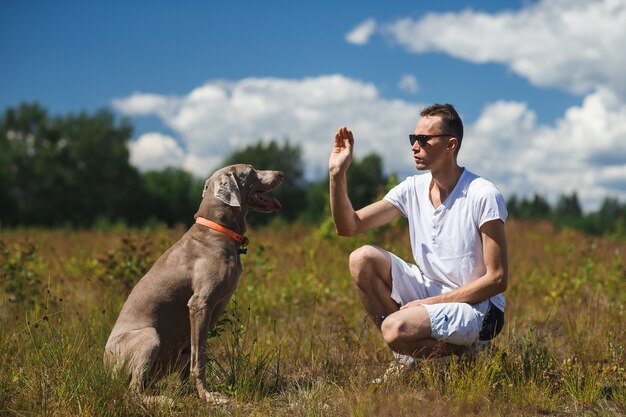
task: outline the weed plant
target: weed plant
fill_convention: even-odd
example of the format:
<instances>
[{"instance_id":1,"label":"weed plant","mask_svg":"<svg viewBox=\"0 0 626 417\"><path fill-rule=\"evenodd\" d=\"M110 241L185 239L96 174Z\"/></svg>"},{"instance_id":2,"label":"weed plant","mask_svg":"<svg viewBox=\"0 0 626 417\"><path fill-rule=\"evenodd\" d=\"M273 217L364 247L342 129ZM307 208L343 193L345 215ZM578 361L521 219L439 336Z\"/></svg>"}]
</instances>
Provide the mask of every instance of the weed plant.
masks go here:
<instances>
[{"instance_id":1,"label":"weed plant","mask_svg":"<svg viewBox=\"0 0 626 417\"><path fill-rule=\"evenodd\" d=\"M109 374L102 361L104 345L130 289L159 255L183 234L183 228L139 230L122 229L83 231L53 230L0 231L0 415L117 416L171 415L260 416L407 416L494 415L617 416L626 414L625 351L626 270L623 258L626 242L589 237L569 230L554 230L550 224L509 222L510 285L507 294L506 327L487 349L471 354L420 362L414 372L377 386L369 382L384 372L392 357L362 309L347 270L348 254L360 245L371 242L391 250L407 260L412 260L405 226L401 223L352 239L337 238L327 223L317 227L276 223L250 232L249 253L242 258L244 269L237 292L208 341L207 383L213 389L228 393L233 400L227 406L210 406L198 399L194 388L172 376L153 384L149 389L174 400L174 406L145 406L127 390L128 378Z\"/></svg>"}]
</instances>

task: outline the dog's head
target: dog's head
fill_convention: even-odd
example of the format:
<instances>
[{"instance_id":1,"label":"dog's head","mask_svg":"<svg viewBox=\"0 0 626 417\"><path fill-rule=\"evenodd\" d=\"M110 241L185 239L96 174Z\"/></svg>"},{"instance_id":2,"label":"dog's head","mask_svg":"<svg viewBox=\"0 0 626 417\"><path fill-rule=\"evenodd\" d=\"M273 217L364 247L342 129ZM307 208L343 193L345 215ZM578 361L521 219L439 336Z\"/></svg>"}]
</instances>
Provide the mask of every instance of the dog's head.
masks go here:
<instances>
[{"instance_id":1,"label":"dog's head","mask_svg":"<svg viewBox=\"0 0 626 417\"><path fill-rule=\"evenodd\" d=\"M282 207L277 199L264 193L274 189L282 182L284 175L281 171L256 170L250 165L238 164L223 168L215 172L205 183L202 198L213 198L230 207L239 208L244 212L250 210L264 212L278 211Z\"/></svg>"}]
</instances>

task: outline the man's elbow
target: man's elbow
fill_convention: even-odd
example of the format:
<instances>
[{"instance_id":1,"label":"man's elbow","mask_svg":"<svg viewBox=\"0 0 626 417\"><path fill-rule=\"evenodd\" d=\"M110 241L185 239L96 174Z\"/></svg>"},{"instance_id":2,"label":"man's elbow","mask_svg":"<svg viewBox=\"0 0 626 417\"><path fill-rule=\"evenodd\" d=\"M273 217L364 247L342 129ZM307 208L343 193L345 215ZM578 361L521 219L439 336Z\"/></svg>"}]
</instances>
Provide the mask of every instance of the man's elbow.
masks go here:
<instances>
[{"instance_id":1,"label":"man's elbow","mask_svg":"<svg viewBox=\"0 0 626 417\"><path fill-rule=\"evenodd\" d=\"M336 234L341 237L351 237L356 236L359 232L359 223L358 219L355 214L355 219L352 221L344 221L334 222L335 230Z\"/></svg>"},{"instance_id":2,"label":"man's elbow","mask_svg":"<svg viewBox=\"0 0 626 417\"><path fill-rule=\"evenodd\" d=\"M497 291L499 293L503 293L507 290L508 286L508 273L504 271L499 271L492 276L494 287Z\"/></svg>"},{"instance_id":3,"label":"man's elbow","mask_svg":"<svg viewBox=\"0 0 626 417\"><path fill-rule=\"evenodd\" d=\"M344 237L351 237L356 235L356 231L348 228L343 227L341 228L335 226L335 229L337 236Z\"/></svg>"}]
</instances>

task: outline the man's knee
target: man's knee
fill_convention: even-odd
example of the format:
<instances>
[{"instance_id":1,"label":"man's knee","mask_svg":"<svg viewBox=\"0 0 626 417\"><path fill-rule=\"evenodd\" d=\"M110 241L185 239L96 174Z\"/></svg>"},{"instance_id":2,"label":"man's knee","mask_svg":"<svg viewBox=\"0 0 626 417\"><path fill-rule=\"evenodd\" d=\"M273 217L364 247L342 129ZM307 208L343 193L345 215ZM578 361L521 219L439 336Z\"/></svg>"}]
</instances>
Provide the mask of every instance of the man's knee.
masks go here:
<instances>
[{"instance_id":1,"label":"man's knee","mask_svg":"<svg viewBox=\"0 0 626 417\"><path fill-rule=\"evenodd\" d=\"M403 320L393 315L385 318L381 325L381 332L384 342L392 349L397 348L398 346L404 338L405 334L406 324Z\"/></svg>"},{"instance_id":2,"label":"man's knee","mask_svg":"<svg viewBox=\"0 0 626 417\"><path fill-rule=\"evenodd\" d=\"M371 277L375 265L378 257L380 257L380 251L375 247L368 244L357 249L350 254L349 261L349 268L353 280L358 287L362 287L367 284L367 278Z\"/></svg>"},{"instance_id":3,"label":"man's knee","mask_svg":"<svg viewBox=\"0 0 626 417\"><path fill-rule=\"evenodd\" d=\"M431 337L431 326L427 311L422 307L417 307L409 309L413 311L401 310L387 317L382 323L381 328L381 333L384 341L392 350L399 351L405 351L409 346L413 346L420 341Z\"/></svg>"}]
</instances>

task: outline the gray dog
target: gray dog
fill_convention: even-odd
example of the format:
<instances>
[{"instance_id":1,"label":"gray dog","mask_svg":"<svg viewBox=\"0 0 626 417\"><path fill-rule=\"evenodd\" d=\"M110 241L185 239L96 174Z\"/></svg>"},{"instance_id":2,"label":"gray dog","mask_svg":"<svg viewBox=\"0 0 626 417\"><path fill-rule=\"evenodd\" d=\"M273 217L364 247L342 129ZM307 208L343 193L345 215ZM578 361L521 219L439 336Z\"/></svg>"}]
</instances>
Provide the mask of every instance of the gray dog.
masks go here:
<instances>
[{"instance_id":1,"label":"gray dog","mask_svg":"<svg viewBox=\"0 0 626 417\"><path fill-rule=\"evenodd\" d=\"M138 393L142 393L148 381L178 369L183 377L191 376L200 396L210 403L220 403L227 400L223 394L208 391L205 382L206 346L208 332L217 321L235 290L242 271L240 256L248 242L244 235L246 228L245 216L248 210L267 212L279 210L281 206L276 199L264 194L282 183L283 173L278 171L255 171L251 165L232 165L216 171L205 183L202 200L196 216L196 223L168 250L156 262L132 290L119 315L105 348L105 363L115 371L125 369L131 376L130 386ZM164 401L164 397L143 397L146 402Z\"/></svg>"}]
</instances>

